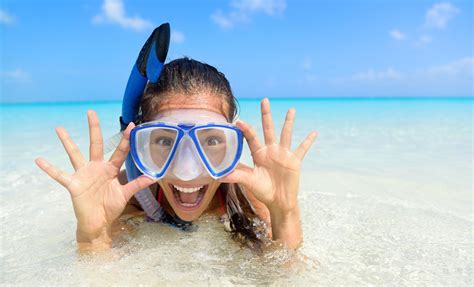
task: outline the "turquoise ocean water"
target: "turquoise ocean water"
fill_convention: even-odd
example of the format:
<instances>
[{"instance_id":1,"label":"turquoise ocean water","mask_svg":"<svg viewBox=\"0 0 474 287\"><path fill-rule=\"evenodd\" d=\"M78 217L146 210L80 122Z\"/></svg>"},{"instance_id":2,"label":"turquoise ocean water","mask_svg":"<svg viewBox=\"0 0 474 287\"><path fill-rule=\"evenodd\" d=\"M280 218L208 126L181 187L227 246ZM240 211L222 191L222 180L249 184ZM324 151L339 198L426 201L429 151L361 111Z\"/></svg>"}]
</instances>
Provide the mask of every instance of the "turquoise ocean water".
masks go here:
<instances>
[{"instance_id":1,"label":"turquoise ocean water","mask_svg":"<svg viewBox=\"0 0 474 287\"><path fill-rule=\"evenodd\" d=\"M117 132L121 103L9 104L0 105L1 124L0 211L1 230L0 277L2 283L46 284L126 284L140 283L154 285L162 283L277 283L302 284L315 282L321 285L351 284L442 285L463 286L472 284L473 216L473 99L422 99L291 99L270 100L277 132L281 129L286 109L296 107L297 115L294 131L294 147L312 130L318 131L319 137L303 162L300 195L305 243L299 254L308 258L295 268L282 268L274 261L285 262L290 255L276 252L262 258L237 247L227 236L220 225L212 220L204 219L199 223L201 232L187 236L162 226L141 224L135 236L123 239L125 243L114 248L112 258L78 258L75 252L75 221L70 200L64 190L35 167L33 160L40 155L64 170L73 171L54 131L55 126L63 125L86 155L88 150L87 109L98 111L105 139ZM261 130L258 100L241 100L239 117ZM243 161L251 163L248 150L244 154Z\"/></svg>"}]
</instances>

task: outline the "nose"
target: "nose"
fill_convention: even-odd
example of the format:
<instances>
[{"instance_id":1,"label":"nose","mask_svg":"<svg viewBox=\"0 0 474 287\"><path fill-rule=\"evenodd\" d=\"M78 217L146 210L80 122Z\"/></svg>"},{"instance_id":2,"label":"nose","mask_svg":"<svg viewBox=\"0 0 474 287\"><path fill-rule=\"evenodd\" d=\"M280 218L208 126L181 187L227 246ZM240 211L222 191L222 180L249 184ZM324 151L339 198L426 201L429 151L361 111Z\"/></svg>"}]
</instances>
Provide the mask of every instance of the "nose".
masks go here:
<instances>
[{"instance_id":1,"label":"nose","mask_svg":"<svg viewBox=\"0 0 474 287\"><path fill-rule=\"evenodd\" d=\"M197 151L193 150L193 144L189 138L183 138L183 142L179 144L182 145L177 152L174 161L172 172L176 177L183 181L189 181L194 179L198 177L205 172L204 168L200 160L197 155Z\"/></svg>"}]
</instances>

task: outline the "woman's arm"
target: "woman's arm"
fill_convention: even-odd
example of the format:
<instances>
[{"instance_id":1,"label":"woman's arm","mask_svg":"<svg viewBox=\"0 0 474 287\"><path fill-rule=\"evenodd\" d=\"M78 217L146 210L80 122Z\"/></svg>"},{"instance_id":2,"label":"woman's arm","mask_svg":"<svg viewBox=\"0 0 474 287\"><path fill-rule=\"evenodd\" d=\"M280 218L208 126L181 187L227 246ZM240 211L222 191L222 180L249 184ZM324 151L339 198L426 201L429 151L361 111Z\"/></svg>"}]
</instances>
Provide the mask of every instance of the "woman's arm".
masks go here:
<instances>
[{"instance_id":1,"label":"woman's arm","mask_svg":"<svg viewBox=\"0 0 474 287\"><path fill-rule=\"evenodd\" d=\"M284 213L277 210L270 212L271 219L272 225L272 239L278 243L282 243L292 249L295 249L299 247L303 241L302 230L301 226L300 211L298 206L294 210L290 211Z\"/></svg>"}]
</instances>

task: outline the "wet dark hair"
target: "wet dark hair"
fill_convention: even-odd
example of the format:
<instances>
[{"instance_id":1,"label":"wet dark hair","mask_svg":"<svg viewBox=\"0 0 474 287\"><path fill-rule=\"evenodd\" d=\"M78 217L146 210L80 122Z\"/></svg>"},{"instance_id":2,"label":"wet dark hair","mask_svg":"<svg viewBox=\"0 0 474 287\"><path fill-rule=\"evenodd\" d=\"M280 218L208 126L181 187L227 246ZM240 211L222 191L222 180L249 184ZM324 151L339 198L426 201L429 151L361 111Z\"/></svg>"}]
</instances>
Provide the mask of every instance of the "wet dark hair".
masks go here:
<instances>
[{"instance_id":1,"label":"wet dark hair","mask_svg":"<svg viewBox=\"0 0 474 287\"><path fill-rule=\"evenodd\" d=\"M224 74L220 72L214 67L210 65L186 57L174 60L164 65L163 69L157 84L147 84L142 100L141 109L143 122L151 119L155 116L158 109L170 96L174 96L178 93L186 97L190 97L198 93L206 92L220 98L222 103L221 109L230 123L236 116L238 112L238 106L236 98L234 97L229 83Z\"/></svg>"},{"instance_id":2,"label":"wet dark hair","mask_svg":"<svg viewBox=\"0 0 474 287\"><path fill-rule=\"evenodd\" d=\"M233 94L229 83L224 74L220 72L212 66L186 57L173 60L165 65L158 81L156 84L148 84L143 95L140 108L140 122L144 122L152 120L156 115L161 106L166 104L170 97L178 95L186 97L192 97L201 92L206 93L219 98L222 104L221 107L228 121L232 122L238 113L238 106L237 101ZM268 238L267 229L263 220L258 217L253 206L247 197L245 189L239 184L232 184L222 183L219 188L223 193L225 197L226 213L222 219L226 229L232 233L232 237L239 242L250 247L255 250L261 250L268 242Z\"/></svg>"}]
</instances>

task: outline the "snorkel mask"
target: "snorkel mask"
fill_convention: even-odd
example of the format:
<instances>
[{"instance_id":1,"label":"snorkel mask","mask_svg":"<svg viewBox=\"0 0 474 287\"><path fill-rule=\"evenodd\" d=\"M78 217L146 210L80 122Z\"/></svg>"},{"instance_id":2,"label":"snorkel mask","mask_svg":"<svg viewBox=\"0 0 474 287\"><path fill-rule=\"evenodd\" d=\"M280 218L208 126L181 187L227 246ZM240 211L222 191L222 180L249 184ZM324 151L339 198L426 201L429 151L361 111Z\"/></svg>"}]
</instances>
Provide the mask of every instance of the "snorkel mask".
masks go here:
<instances>
[{"instance_id":1,"label":"snorkel mask","mask_svg":"<svg viewBox=\"0 0 474 287\"><path fill-rule=\"evenodd\" d=\"M153 121L142 124L134 128L130 135L131 155L136 166L142 173L152 178L182 181L189 181L223 177L232 171L238 163L242 153L243 139L242 132L236 127L228 123L223 115L200 109L179 109L167 111L161 114Z\"/></svg>"}]
</instances>

